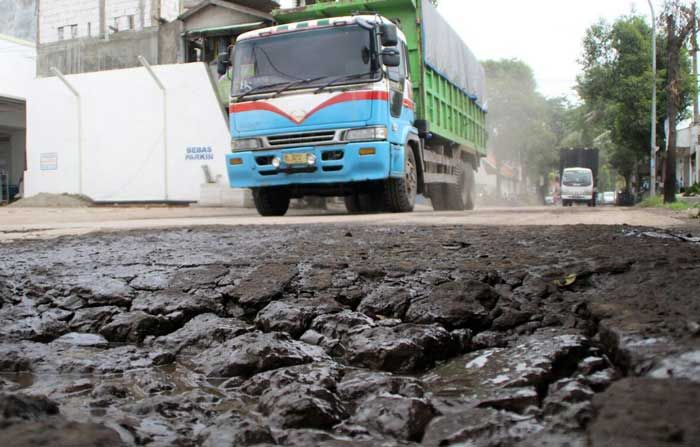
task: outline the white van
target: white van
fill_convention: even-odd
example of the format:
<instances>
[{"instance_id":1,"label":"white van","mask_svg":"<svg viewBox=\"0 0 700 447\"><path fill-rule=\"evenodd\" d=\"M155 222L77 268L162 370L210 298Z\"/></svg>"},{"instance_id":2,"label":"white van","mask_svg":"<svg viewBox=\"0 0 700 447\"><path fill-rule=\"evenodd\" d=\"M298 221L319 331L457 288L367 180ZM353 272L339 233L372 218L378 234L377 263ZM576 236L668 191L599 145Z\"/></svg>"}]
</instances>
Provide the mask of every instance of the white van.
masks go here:
<instances>
[{"instance_id":1,"label":"white van","mask_svg":"<svg viewBox=\"0 0 700 447\"><path fill-rule=\"evenodd\" d=\"M578 202L585 203L589 206L596 206L596 201L594 181L592 170L587 168L568 168L563 171L561 182L561 198L563 206L572 206L574 202Z\"/></svg>"}]
</instances>

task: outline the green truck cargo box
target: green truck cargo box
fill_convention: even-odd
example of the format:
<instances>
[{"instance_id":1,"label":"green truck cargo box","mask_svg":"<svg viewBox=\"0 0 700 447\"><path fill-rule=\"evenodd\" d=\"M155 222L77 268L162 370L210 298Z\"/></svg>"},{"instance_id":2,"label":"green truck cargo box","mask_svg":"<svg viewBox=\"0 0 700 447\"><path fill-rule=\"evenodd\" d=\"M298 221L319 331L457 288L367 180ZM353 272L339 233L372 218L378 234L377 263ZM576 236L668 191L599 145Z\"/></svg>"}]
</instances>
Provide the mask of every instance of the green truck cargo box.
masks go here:
<instances>
[{"instance_id":1,"label":"green truck cargo box","mask_svg":"<svg viewBox=\"0 0 700 447\"><path fill-rule=\"evenodd\" d=\"M333 2L322 2L299 8L275 11L273 15L280 24L285 24L334 17L349 16L359 14L379 14L395 22L406 35L410 56L411 74L414 84L417 119L428 121L430 133L460 145L462 150L480 156L485 155L487 139L485 87L483 69L466 45L461 40L457 34L444 20L428 0L341 0Z\"/></svg>"}]
</instances>

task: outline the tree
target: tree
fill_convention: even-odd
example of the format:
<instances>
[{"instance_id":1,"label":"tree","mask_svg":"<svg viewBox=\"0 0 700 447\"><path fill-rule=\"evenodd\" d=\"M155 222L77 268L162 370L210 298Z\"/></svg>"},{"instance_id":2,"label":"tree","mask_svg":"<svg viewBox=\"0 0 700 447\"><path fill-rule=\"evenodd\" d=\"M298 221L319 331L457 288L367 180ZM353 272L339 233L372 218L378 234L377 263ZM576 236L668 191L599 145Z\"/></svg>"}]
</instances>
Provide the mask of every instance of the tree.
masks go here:
<instances>
[{"instance_id":1,"label":"tree","mask_svg":"<svg viewBox=\"0 0 700 447\"><path fill-rule=\"evenodd\" d=\"M682 78L680 57L688 37L695 27L695 3L690 9L678 0L667 0L664 11L667 33L667 44L668 64L666 89L668 97L667 105L669 126L668 141L668 150L665 168L664 203L676 202L676 121L679 108L682 106L681 99Z\"/></svg>"},{"instance_id":2,"label":"tree","mask_svg":"<svg viewBox=\"0 0 700 447\"><path fill-rule=\"evenodd\" d=\"M648 156L648 148L651 137L649 118L653 77L650 59L651 51L651 28L642 16L630 15L618 19L611 24L602 20L587 30L583 43L583 53L579 61L583 67L583 73L578 77L577 90L583 100L587 125L609 132L610 148L609 159L611 164L626 179L626 189L630 188L630 180L641 162ZM683 117L694 91L687 52L680 52L680 80L678 84L679 104L675 118ZM658 121L657 134L664 135L664 121L668 117L667 94L662 88L660 92L657 110ZM666 76L667 68L665 36L660 35L657 55L658 77L661 81Z\"/></svg>"},{"instance_id":3,"label":"tree","mask_svg":"<svg viewBox=\"0 0 700 447\"><path fill-rule=\"evenodd\" d=\"M546 99L538 92L533 70L524 62L514 59L494 60L483 62L486 72L489 106L488 125L490 129L489 148L498 161L513 161L524 167L526 176L534 183L538 183L541 177L547 178L548 174L558 163L558 150L560 142L568 132L566 117L568 105L563 98Z\"/></svg>"}]
</instances>

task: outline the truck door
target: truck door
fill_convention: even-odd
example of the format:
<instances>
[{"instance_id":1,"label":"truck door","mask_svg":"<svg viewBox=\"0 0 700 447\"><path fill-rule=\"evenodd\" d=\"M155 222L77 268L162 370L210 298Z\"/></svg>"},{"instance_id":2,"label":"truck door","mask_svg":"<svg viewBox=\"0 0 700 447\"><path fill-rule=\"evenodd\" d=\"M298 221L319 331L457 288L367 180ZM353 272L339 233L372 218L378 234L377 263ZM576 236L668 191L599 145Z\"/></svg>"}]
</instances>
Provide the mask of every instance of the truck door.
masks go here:
<instances>
[{"instance_id":1,"label":"truck door","mask_svg":"<svg viewBox=\"0 0 700 447\"><path fill-rule=\"evenodd\" d=\"M393 120L400 128L407 125L412 125L413 121L413 103L411 99L412 93L412 87L409 73L408 62L408 53L405 42L399 43L399 49L401 56L401 64L397 67L391 67L388 69L390 84L390 109Z\"/></svg>"}]
</instances>

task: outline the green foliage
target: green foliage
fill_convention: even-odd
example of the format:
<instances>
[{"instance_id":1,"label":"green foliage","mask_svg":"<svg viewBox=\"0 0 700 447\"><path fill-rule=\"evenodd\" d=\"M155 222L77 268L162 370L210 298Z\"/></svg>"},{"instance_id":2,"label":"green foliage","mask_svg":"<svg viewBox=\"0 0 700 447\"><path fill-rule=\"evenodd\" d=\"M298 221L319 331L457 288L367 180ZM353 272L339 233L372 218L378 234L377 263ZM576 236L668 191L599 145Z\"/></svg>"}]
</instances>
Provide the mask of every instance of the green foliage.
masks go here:
<instances>
[{"instance_id":1,"label":"green foliage","mask_svg":"<svg viewBox=\"0 0 700 447\"><path fill-rule=\"evenodd\" d=\"M669 209L675 211L684 211L698 207L689 204L685 202L681 201L670 203L664 203L664 198L661 196L654 196L646 199L641 202L639 206L645 208L662 208Z\"/></svg>"},{"instance_id":2,"label":"green foliage","mask_svg":"<svg viewBox=\"0 0 700 447\"><path fill-rule=\"evenodd\" d=\"M483 63L486 73L489 102L488 125L490 129L489 147L498 160L522 160L527 169L527 173L531 180L537 182L540 176L545 176L558 165L558 146L570 130L567 119L568 105L563 98L547 99L536 91L536 83L533 71L526 63L515 59L496 60L490 60Z\"/></svg>"},{"instance_id":3,"label":"green foliage","mask_svg":"<svg viewBox=\"0 0 700 447\"><path fill-rule=\"evenodd\" d=\"M695 183L695 184L685 189L685 191L684 195L687 196L696 196L700 195L700 185L699 183Z\"/></svg>"},{"instance_id":4,"label":"green foliage","mask_svg":"<svg viewBox=\"0 0 700 447\"><path fill-rule=\"evenodd\" d=\"M583 54L580 60L584 72L579 76L577 90L584 103L586 114L590 117L589 124L609 131L610 144L609 162L626 178L630 177L637 162L647 157L651 138L650 117L652 94L653 75L650 58L652 29L641 16L631 15L617 19L612 25L602 20L588 29L583 42ZM664 133L663 124L667 116L667 95L665 90L667 54L664 35L658 35L657 40L657 80L658 102L657 106L659 146L663 146L662 141ZM690 72L690 59L686 50L681 53L681 99L679 120L685 116L694 91L694 79Z\"/></svg>"}]
</instances>

